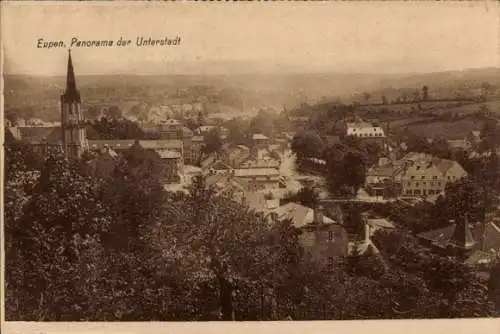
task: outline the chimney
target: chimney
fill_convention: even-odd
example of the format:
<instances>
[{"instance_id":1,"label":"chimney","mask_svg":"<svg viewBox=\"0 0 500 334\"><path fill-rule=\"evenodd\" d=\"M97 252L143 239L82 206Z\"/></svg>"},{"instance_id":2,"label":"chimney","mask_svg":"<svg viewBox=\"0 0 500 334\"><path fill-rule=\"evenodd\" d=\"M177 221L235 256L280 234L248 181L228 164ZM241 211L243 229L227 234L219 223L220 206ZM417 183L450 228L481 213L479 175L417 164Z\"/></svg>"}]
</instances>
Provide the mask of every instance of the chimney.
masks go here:
<instances>
[{"instance_id":1,"label":"chimney","mask_svg":"<svg viewBox=\"0 0 500 334\"><path fill-rule=\"evenodd\" d=\"M321 205L317 205L314 210L314 214L313 212L314 218L313 223L320 225L319 224L324 224L323 213L323 208Z\"/></svg>"}]
</instances>

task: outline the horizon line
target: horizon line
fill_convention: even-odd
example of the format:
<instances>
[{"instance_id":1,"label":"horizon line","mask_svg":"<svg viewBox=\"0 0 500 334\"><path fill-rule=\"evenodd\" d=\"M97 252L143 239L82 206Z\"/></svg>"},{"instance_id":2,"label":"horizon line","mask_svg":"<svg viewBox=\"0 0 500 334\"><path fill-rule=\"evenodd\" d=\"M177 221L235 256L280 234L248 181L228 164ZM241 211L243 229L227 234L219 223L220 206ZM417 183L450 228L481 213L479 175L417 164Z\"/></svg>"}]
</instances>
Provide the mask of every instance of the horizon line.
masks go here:
<instances>
[{"instance_id":1,"label":"horizon line","mask_svg":"<svg viewBox=\"0 0 500 334\"><path fill-rule=\"evenodd\" d=\"M189 71L173 73L139 73L126 72L122 73L100 73L76 74L80 77L114 76L193 76L225 76L264 75L325 75L329 74L334 75L372 75L405 76L448 73L478 70L500 70L500 66L485 66L483 67L469 67L465 68L449 69L426 71L393 72L358 71L318 70L308 71L304 70L288 71L276 71L272 72L260 71L245 72L231 71L234 73L229 73L224 71L204 72L196 73L193 71ZM17 72L19 73L8 73L4 72L4 76L11 76L41 78L64 77L65 73L57 74L32 74Z\"/></svg>"}]
</instances>

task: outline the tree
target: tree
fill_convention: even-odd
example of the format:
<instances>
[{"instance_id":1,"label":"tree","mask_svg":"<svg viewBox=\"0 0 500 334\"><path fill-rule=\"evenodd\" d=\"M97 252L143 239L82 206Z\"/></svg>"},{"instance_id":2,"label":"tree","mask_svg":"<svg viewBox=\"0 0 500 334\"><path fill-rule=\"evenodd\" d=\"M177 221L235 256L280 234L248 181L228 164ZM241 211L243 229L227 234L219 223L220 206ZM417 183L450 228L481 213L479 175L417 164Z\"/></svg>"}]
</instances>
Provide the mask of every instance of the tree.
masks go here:
<instances>
[{"instance_id":1,"label":"tree","mask_svg":"<svg viewBox=\"0 0 500 334\"><path fill-rule=\"evenodd\" d=\"M144 139L145 135L141 128L135 122L125 119L119 119L113 118L103 117L100 119L95 121L91 124L92 130L96 132L98 137L97 139Z\"/></svg>"},{"instance_id":2,"label":"tree","mask_svg":"<svg viewBox=\"0 0 500 334\"><path fill-rule=\"evenodd\" d=\"M297 133L292 140L291 149L296 155L298 160L301 160L305 158L316 158L320 156L324 148L324 143L320 136L316 132L310 131L306 131Z\"/></svg>"},{"instance_id":3,"label":"tree","mask_svg":"<svg viewBox=\"0 0 500 334\"><path fill-rule=\"evenodd\" d=\"M205 145L203 147L203 153L207 155L214 153L220 152L221 149L223 144L223 141L220 134L218 130L214 130L207 132L204 136L204 141Z\"/></svg>"},{"instance_id":4,"label":"tree","mask_svg":"<svg viewBox=\"0 0 500 334\"><path fill-rule=\"evenodd\" d=\"M424 85L422 89L423 97L423 101L428 101L429 99L429 94L428 96L429 91L429 87L426 85Z\"/></svg>"},{"instance_id":5,"label":"tree","mask_svg":"<svg viewBox=\"0 0 500 334\"><path fill-rule=\"evenodd\" d=\"M260 110L255 117L252 118L250 122L250 129L252 133L261 133L269 137L273 135L275 131L275 125L279 115L274 112L264 110Z\"/></svg>"},{"instance_id":6,"label":"tree","mask_svg":"<svg viewBox=\"0 0 500 334\"><path fill-rule=\"evenodd\" d=\"M497 121L491 120L487 120L484 124L481 130L481 140L480 147L481 151L485 151L489 150L494 149L500 145L500 130Z\"/></svg>"},{"instance_id":7,"label":"tree","mask_svg":"<svg viewBox=\"0 0 500 334\"><path fill-rule=\"evenodd\" d=\"M494 303L495 309L497 315L500 314L500 262L499 262L491 269L490 274L490 276L488 282L488 290L490 299Z\"/></svg>"},{"instance_id":8,"label":"tree","mask_svg":"<svg viewBox=\"0 0 500 334\"><path fill-rule=\"evenodd\" d=\"M347 194L355 195L362 184L364 184L366 172L366 156L363 156L363 153L357 150L350 149L340 157L334 158L328 162L328 169L327 182L331 191L334 193L346 194L343 189L347 190Z\"/></svg>"},{"instance_id":9,"label":"tree","mask_svg":"<svg viewBox=\"0 0 500 334\"><path fill-rule=\"evenodd\" d=\"M159 180L165 175L165 170L158 154L152 150L148 150L136 145L131 150L124 152L119 161L112 178L106 180L104 195L105 202L114 213L114 223L110 228L110 232L105 236L109 246L114 249L128 251L141 250L143 245L139 237L144 229L162 217L162 206L165 199L165 195Z\"/></svg>"},{"instance_id":10,"label":"tree","mask_svg":"<svg viewBox=\"0 0 500 334\"><path fill-rule=\"evenodd\" d=\"M9 288L16 295L11 295L16 301L8 311L9 316L35 320L53 319L60 320L79 320L79 310L89 302L87 293L80 286L81 280L91 275L91 267L81 268L78 255L83 251L82 242L88 246L98 244L100 236L107 231L111 222L111 215L107 207L96 200L102 190L102 182L80 174L71 168L61 152L55 152L48 157L24 207L23 214L7 229L9 244L8 263L14 267L12 276L7 277ZM22 280L16 280L16 275L21 275ZM19 262L12 264L13 258Z\"/></svg>"},{"instance_id":11,"label":"tree","mask_svg":"<svg viewBox=\"0 0 500 334\"><path fill-rule=\"evenodd\" d=\"M444 159L451 159L452 155L451 149L449 144L448 144L447 140L442 137L436 137L432 142L427 149L428 149L428 153L434 156Z\"/></svg>"},{"instance_id":12,"label":"tree","mask_svg":"<svg viewBox=\"0 0 500 334\"><path fill-rule=\"evenodd\" d=\"M235 319L235 313L245 313L245 305L255 308L258 299L254 292L262 288L271 288L281 265L281 249L270 241L271 231L268 223L263 216L254 212L227 198L215 197L213 189L206 187L203 178L196 178L185 201L169 204L169 220L157 225L152 235L164 235L149 242L159 250L163 250L164 259L168 263L182 261L184 279L192 290L204 286L214 299L218 300L216 308L220 308L223 320Z\"/></svg>"},{"instance_id":13,"label":"tree","mask_svg":"<svg viewBox=\"0 0 500 334\"><path fill-rule=\"evenodd\" d=\"M118 106L117 106L114 105L109 107L107 114L110 118L115 120L119 119L123 117L123 113L122 112Z\"/></svg>"},{"instance_id":14,"label":"tree","mask_svg":"<svg viewBox=\"0 0 500 334\"><path fill-rule=\"evenodd\" d=\"M487 101L488 98L492 88L491 84L488 82L483 82L481 85L481 94L480 99L483 101Z\"/></svg>"},{"instance_id":15,"label":"tree","mask_svg":"<svg viewBox=\"0 0 500 334\"><path fill-rule=\"evenodd\" d=\"M319 205L319 196L317 192L314 188L310 187L303 187L295 194L286 198L282 201L282 205L287 203L290 202L296 202L307 207L314 208L315 208L318 203Z\"/></svg>"}]
</instances>

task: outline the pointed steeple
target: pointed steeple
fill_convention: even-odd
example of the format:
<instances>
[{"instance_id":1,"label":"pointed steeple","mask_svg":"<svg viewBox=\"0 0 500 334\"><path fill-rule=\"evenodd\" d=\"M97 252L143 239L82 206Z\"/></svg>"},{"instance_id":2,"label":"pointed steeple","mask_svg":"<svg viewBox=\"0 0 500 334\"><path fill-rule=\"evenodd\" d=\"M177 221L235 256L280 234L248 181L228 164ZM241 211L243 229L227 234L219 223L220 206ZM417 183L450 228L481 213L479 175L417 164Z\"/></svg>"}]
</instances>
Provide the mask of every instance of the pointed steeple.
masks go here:
<instances>
[{"instance_id":1,"label":"pointed steeple","mask_svg":"<svg viewBox=\"0 0 500 334\"><path fill-rule=\"evenodd\" d=\"M69 54L67 67L67 71L66 88L64 95L64 99L66 103L70 103L75 102L80 103L81 101L79 91L77 90L76 81L71 55L71 50L68 50Z\"/></svg>"}]
</instances>

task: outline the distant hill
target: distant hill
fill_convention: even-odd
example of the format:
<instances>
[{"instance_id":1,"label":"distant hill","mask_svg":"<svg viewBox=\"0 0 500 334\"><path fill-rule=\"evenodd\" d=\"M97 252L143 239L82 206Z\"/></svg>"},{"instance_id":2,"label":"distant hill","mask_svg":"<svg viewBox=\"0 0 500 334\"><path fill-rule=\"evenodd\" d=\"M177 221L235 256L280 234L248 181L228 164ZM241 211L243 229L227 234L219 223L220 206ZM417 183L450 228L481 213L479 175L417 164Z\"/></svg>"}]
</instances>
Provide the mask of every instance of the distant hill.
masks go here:
<instances>
[{"instance_id":1,"label":"distant hill","mask_svg":"<svg viewBox=\"0 0 500 334\"><path fill-rule=\"evenodd\" d=\"M472 90L480 88L484 81L493 86L500 86L500 68L487 68L460 71L420 74L351 74L341 73L307 74L302 73L276 74L259 71L254 74L220 75L128 75L78 76L77 80L84 101L88 104L94 104L129 105L135 101L154 105L167 103L170 98L177 97L179 89L188 89L188 99L194 99L203 94L213 102L219 103L222 111L243 112L261 108L272 107L279 110L285 105L290 108L305 102L312 104L340 99L344 102L363 101L365 92L369 93L370 101L379 102L384 94L390 102L405 93L411 94L425 85L429 86L429 96L451 98L459 91L469 94ZM59 96L64 87L65 77L37 77L6 75L4 79L5 87L5 109L15 109L42 118L58 118Z\"/></svg>"}]
</instances>

